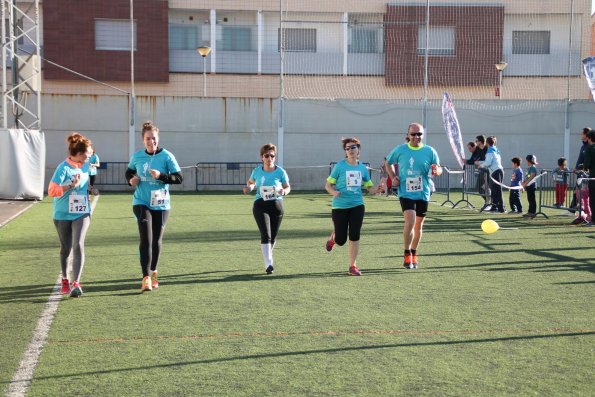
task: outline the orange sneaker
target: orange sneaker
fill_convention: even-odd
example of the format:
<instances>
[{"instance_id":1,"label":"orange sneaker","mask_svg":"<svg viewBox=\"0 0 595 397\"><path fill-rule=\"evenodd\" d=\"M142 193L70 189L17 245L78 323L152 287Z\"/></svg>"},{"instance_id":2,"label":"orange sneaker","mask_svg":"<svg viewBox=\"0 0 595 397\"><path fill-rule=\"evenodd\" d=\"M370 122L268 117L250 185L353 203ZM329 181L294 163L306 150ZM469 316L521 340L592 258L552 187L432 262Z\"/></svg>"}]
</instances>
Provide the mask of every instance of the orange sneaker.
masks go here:
<instances>
[{"instance_id":1,"label":"orange sneaker","mask_svg":"<svg viewBox=\"0 0 595 397\"><path fill-rule=\"evenodd\" d=\"M414 255L408 254L404 256L404 260L403 267L407 269L413 269L413 256Z\"/></svg>"},{"instance_id":2,"label":"orange sneaker","mask_svg":"<svg viewBox=\"0 0 595 397\"><path fill-rule=\"evenodd\" d=\"M152 289L155 289L159 287L159 283L157 279L157 273L155 270L151 275L151 283Z\"/></svg>"},{"instance_id":3,"label":"orange sneaker","mask_svg":"<svg viewBox=\"0 0 595 397\"><path fill-rule=\"evenodd\" d=\"M415 254L412 255L412 260L411 264L413 269L417 269L418 265L418 256Z\"/></svg>"},{"instance_id":4,"label":"orange sneaker","mask_svg":"<svg viewBox=\"0 0 595 397\"><path fill-rule=\"evenodd\" d=\"M151 291L152 289L151 280L149 276L144 276L146 277L143 277L141 285L141 292L147 291Z\"/></svg>"}]
</instances>

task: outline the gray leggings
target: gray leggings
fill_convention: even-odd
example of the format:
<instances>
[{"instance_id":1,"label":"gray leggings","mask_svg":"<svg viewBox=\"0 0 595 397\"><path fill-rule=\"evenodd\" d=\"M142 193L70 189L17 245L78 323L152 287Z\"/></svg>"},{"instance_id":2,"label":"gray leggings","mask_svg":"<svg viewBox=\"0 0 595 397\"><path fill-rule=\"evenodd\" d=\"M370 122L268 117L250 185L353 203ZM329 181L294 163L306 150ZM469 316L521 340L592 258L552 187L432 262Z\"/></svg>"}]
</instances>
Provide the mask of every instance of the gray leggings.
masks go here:
<instances>
[{"instance_id":1,"label":"gray leggings","mask_svg":"<svg viewBox=\"0 0 595 397\"><path fill-rule=\"evenodd\" d=\"M90 215L87 214L73 221L63 220L54 220L54 224L58 233L61 245L60 254L60 260L62 275L63 278L68 278L68 259L73 251L72 259L73 281L80 282L80 279L84 265L85 258L84 251L84 247L85 237L90 224Z\"/></svg>"}]
</instances>

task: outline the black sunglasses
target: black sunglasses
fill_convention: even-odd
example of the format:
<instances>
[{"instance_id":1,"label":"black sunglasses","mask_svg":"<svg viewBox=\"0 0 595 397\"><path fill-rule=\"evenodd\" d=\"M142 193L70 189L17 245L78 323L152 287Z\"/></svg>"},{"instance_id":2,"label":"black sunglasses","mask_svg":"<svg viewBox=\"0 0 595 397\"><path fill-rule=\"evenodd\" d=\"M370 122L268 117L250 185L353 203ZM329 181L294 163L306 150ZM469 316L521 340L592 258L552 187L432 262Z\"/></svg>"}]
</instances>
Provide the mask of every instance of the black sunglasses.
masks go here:
<instances>
[{"instance_id":1,"label":"black sunglasses","mask_svg":"<svg viewBox=\"0 0 595 397\"><path fill-rule=\"evenodd\" d=\"M263 156L266 158L275 158L275 154L264 154Z\"/></svg>"},{"instance_id":2,"label":"black sunglasses","mask_svg":"<svg viewBox=\"0 0 595 397\"><path fill-rule=\"evenodd\" d=\"M423 133L419 132L413 132L415 133L410 133L411 136L415 136L419 137L423 136Z\"/></svg>"},{"instance_id":3,"label":"black sunglasses","mask_svg":"<svg viewBox=\"0 0 595 397\"><path fill-rule=\"evenodd\" d=\"M359 145L355 144L353 145L347 146L343 149L345 150L348 151L346 150L351 150L355 149L359 147Z\"/></svg>"}]
</instances>

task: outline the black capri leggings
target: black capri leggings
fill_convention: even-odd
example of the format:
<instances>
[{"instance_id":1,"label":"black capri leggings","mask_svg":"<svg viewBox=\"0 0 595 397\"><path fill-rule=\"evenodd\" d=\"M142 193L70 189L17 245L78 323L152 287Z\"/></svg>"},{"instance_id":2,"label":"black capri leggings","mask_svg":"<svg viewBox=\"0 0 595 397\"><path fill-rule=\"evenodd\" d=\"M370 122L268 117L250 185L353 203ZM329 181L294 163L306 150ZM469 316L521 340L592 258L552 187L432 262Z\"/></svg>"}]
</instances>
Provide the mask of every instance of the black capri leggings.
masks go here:
<instances>
[{"instance_id":1,"label":"black capri leggings","mask_svg":"<svg viewBox=\"0 0 595 397\"><path fill-rule=\"evenodd\" d=\"M143 277L149 276L149 270L156 271L160 255L164 230L169 216L169 210L152 210L143 205L133 205L133 211L136 217L140 236L139 252L140 254L140 261Z\"/></svg>"},{"instance_id":2,"label":"black capri leggings","mask_svg":"<svg viewBox=\"0 0 595 397\"><path fill-rule=\"evenodd\" d=\"M365 205L360 205L355 207L344 209L332 209L332 219L334 224L335 238L335 243L341 246L346 243L348 235L350 241L360 241L360 233L363 222L365 211Z\"/></svg>"},{"instance_id":3,"label":"black capri leggings","mask_svg":"<svg viewBox=\"0 0 595 397\"><path fill-rule=\"evenodd\" d=\"M265 244L269 243L274 244L281 224L284 213L284 205L282 200L274 200L264 201L263 199L259 199L254 202L253 209L253 214L261 235L261 243Z\"/></svg>"}]
</instances>

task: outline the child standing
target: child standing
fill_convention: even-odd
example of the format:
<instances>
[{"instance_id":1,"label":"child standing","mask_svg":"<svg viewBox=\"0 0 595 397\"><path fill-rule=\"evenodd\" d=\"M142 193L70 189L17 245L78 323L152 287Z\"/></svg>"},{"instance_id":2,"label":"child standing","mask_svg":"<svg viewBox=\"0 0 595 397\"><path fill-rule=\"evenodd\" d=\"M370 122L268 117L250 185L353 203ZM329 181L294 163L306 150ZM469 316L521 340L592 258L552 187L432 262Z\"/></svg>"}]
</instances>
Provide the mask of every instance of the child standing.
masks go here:
<instances>
[{"instance_id":1,"label":"child standing","mask_svg":"<svg viewBox=\"0 0 595 397\"><path fill-rule=\"evenodd\" d=\"M525 189L527 193L527 197L529 205L528 213L522 215L525 217L533 219L536 215L536 195L535 197L536 188L535 183L530 183L535 179L537 175L537 170L535 166L538 165L536 156L532 154L526 155L526 161L528 168L525 181L524 180L522 184Z\"/></svg>"},{"instance_id":2,"label":"child standing","mask_svg":"<svg viewBox=\"0 0 595 397\"><path fill-rule=\"evenodd\" d=\"M557 162L558 166L553 172L553 179L555 183L555 190L556 196L555 207L558 208L562 207L564 205L566 198L566 194L568 186L568 173L570 172L567 166L567 161L564 157L560 157Z\"/></svg>"},{"instance_id":3,"label":"child standing","mask_svg":"<svg viewBox=\"0 0 595 397\"><path fill-rule=\"evenodd\" d=\"M589 194L588 181L586 180L579 182L582 178L589 178L589 174L583 170L576 170L577 180L575 192L576 196L580 201L580 211L576 211L577 217L572 223L574 225L579 225L579 224L592 222L592 210L590 207L589 198Z\"/></svg>"},{"instance_id":4,"label":"child standing","mask_svg":"<svg viewBox=\"0 0 595 397\"><path fill-rule=\"evenodd\" d=\"M511 179L511 187L520 187L523 180L523 175L521 167L521 160L518 156L511 159L513 169ZM522 213L522 204L520 198L521 189L511 189L509 196L509 203L512 213Z\"/></svg>"}]
</instances>

